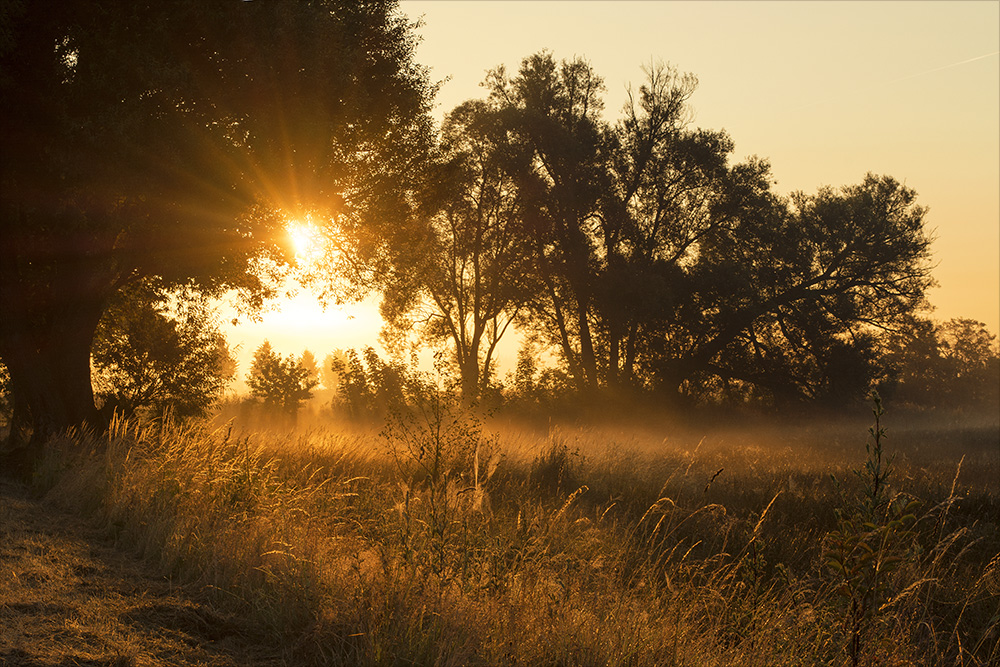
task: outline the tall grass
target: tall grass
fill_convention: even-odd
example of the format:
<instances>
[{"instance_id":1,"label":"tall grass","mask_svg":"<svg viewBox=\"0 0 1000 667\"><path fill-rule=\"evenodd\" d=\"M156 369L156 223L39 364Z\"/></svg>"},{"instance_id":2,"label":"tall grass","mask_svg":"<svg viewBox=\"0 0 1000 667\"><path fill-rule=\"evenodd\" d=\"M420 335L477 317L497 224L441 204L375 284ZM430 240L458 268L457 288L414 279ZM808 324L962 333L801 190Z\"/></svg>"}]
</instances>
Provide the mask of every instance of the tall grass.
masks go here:
<instances>
[{"instance_id":1,"label":"tall grass","mask_svg":"<svg viewBox=\"0 0 1000 667\"><path fill-rule=\"evenodd\" d=\"M381 433L320 430L285 436L239 432L231 426L115 423L107 440L70 439L54 443L36 481L53 498L100 518L112 537L221 609L246 616L284 648L288 664L565 665L986 665L1000 662L1000 507L995 480L1000 468L994 430L887 439L881 422L871 429L866 457L863 431L814 433L802 429L692 436L672 432L556 426L541 432L486 427L471 415L443 403L420 414L397 415Z\"/></svg>"}]
</instances>

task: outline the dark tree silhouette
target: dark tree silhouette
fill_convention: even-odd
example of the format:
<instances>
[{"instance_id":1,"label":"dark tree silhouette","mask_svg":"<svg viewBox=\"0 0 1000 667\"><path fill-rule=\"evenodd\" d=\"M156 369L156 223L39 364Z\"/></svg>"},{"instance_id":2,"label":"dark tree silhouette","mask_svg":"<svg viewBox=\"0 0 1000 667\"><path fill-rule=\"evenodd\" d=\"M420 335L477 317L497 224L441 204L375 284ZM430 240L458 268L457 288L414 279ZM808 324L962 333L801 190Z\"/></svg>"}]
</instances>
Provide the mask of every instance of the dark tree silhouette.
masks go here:
<instances>
[{"instance_id":1,"label":"dark tree silhouette","mask_svg":"<svg viewBox=\"0 0 1000 667\"><path fill-rule=\"evenodd\" d=\"M985 410L995 418L1000 407L1000 347L997 343L997 337L989 332L984 323L968 318L953 318L943 324L940 331L941 353L952 372L953 383L948 397L953 406L975 410Z\"/></svg>"},{"instance_id":2,"label":"dark tree silhouette","mask_svg":"<svg viewBox=\"0 0 1000 667\"><path fill-rule=\"evenodd\" d=\"M601 199L597 247L603 259L598 287L598 318L607 386L635 386L639 345L650 333L649 323L662 318L673 319L672 307L683 284L684 269L698 258L701 241L731 222L732 215L718 204L731 173L726 160L734 145L725 133L691 128L687 102L698 84L695 78L663 65L646 69L646 80L624 109L624 118L609 132L609 185Z\"/></svg>"},{"instance_id":3,"label":"dark tree silhouette","mask_svg":"<svg viewBox=\"0 0 1000 667\"><path fill-rule=\"evenodd\" d=\"M491 72L486 81L491 100L504 110L510 132L518 139L525 154L522 171L516 174L524 200L526 225L535 258L535 268L541 287L532 309L536 327L549 333L550 339L556 344L580 389L597 388L599 380L592 322L598 257L593 229L599 217L600 196L608 187L604 149L606 125L601 118L603 81L582 58L559 63L546 51L525 58L517 75L511 78L502 67Z\"/></svg>"},{"instance_id":4,"label":"dark tree silhouette","mask_svg":"<svg viewBox=\"0 0 1000 667\"><path fill-rule=\"evenodd\" d=\"M290 355L284 359L274 351L268 341L264 341L255 352L247 378L247 383L253 397L261 400L265 408L271 415L280 417L292 424L301 405L312 397L312 389L319 383L314 370L307 367L300 358Z\"/></svg>"},{"instance_id":5,"label":"dark tree silhouette","mask_svg":"<svg viewBox=\"0 0 1000 667\"><path fill-rule=\"evenodd\" d=\"M385 274L382 313L389 327L405 335L413 331L422 344L448 343L466 402L475 401L491 378L497 345L532 295L530 262L531 256L523 226L521 201L512 174L517 170L497 108L483 101L471 101L457 107L445 118L442 142L434 163L429 168L420 214L411 228L395 264L395 270Z\"/></svg>"},{"instance_id":6,"label":"dark tree silhouette","mask_svg":"<svg viewBox=\"0 0 1000 667\"><path fill-rule=\"evenodd\" d=\"M334 357L331 361L330 369L338 381L336 393L332 406L335 410L344 410L352 419L363 420L374 417L380 418L407 406L407 389L413 379L411 370L399 361L383 361L371 346L363 349L363 360L353 348Z\"/></svg>"},{"instance_id":7,"label":"dark tree silhouette","mask_svg":"<svg viewBox=\"0 0 1000 667\"><path fill-rule=\"evenodd\" d=\"M691 290L686 299L701 311L681 319L668 335L683 341L676 353L661 361L660 373L673 385L698 373L746 381L771 389L805 388L804 395L819 396L837 369L829 368L848 347L864 357L862 338L881 328L891 327L916 310L926 307L925 290L930 285L929 238L924 229L925 210L915 204L916 193L890 178L868 175L860 185L822 189L816 195L794 194L790 202L774 198L761 183L747 188L735 199L741 208L723 232L704 239L698 261L690 268Z\"/></svg>"},{"instance_id":8,"label":"dark tree silhouette","mask_svg":"<svg viewBox=\"0 0 1000 667\"><path fill-rule=\"evenodd\" d=\"M924 228L925 210L915 203L916 194L890 177L868 175L860 185L784 197L773 194L769 164L757 158L730 166L733 143L726 134L689 127L687 102L697 82L666 67L649 67L646 81L626 107L623 120L613 127L602 119L601 80L581 59L559 62L546 52L527 57L514 77L499 67L485 82L511 142L522 151L513 167L539 288L530 304L530 327L558 349L578 387L658 386L695 395L744 384L773 397L780 393L839 400L874 383L874 332L925 306L924 292L931 283L928 264L930 239Z\"/></svg>"},{"instance_id":9,"label":"dark tree silhouette","mask_svg":"<svg viewBox=\"0 0 1000 667\"><path fill-rule=\"evenodd\" d=\"M145 284L119 293L106 310L98 327L92 349L95 388L104 414L109 416L114 410L127 417L138 414L156 417L168 410L177 417L203 416L235 376L236 364L214 318L214 314L204 298L174 298L174 307L159 297L156 290Z\"/></svg>"},{"instance_id":10,"label":"dark tree silhouette","mask_svg":"<svg viewBox=\"0 0 1000 667\"><path fill-rule=\"evenodd\" d=\"M389 225L400 207L407 166L429 141L428 103L432 90L423 71L413 63L414 35L394 1L205 2L193 0L163 3L78 0L51 5L36 2L14 3L0 13L0 155L0 356L10 371L17 436L33 432L35 437L96 419L89 365L91 339L107 303L122 287L152 275L167 285L197 285L209 294L235 288L252 307L268 295L267 271L286 259L282 211L293 216L307 209L340 216L358 226L373 218Z\"/></svg>"},{"instance_id":11,"label":"dark tree silhouette","mask_svg":"<svg viewBox=\"0 0 1000 667\"><path fill-rule=\"evenodd\" d=\"M887 374L881 390L891 400L921 408L941 408L983 412L995 416L1000 405L1000 354L995 335L991 334L984 323L966 318L955 318L943 323L921 318L910 318L899 328L885 337Z\"/></svg>"}]
</instances>

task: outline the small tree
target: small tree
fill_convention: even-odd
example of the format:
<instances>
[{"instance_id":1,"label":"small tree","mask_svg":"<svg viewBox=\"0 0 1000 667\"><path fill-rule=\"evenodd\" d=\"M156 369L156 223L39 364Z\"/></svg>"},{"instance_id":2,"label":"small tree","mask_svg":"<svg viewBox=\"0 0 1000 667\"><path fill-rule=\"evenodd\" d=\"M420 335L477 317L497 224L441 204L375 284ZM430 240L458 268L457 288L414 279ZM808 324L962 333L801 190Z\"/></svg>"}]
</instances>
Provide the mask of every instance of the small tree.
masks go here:
<instances>
[{"instance_id":1,"label":"small tree","mask_svg":"<svg viewBox=\"0 0 1000 667\"><path fill-rule=\"evenodd\" d=\"M412 369L401 362L382 360L371 346L367 346L363 351L363 359L353 347L332 359L328 357L331 375L337 377L337 387L333 407L344 411L353 419L363 419L383 416L407 404L407 386L412 378Z\"/></svg>"},{"instance_id":2,"label":"small tree","mask_svg":"<svg viewBox=\"0 0 1000 667\"><path fill-rule=\"evenodd\" d=\"M98 327L92 351L95 391L106 413L118 411L126 415L155 416L168 409L180 417L203 416L235 376L236 366L224 337L218 327L212 310L205 298L193 294L171 299L146 283L123 293L107 310Z\"/></svg>"},{"instance_id":3,"label":"small tree","mask_svg":"<svg viewBox=\"0 0 1000 667\"><path fill-rule=\"evenodd\" d=\"M340 349L336 349L331 353L325 356L322 365L319 369L319 377L322 384L326 390L336 393L341 383L341 374L340 369L345 367L348 358L346 352Z\"/></svg>"},{"instance_id":4,"label":"small tree","mask_svg":"<svg viewBox=\"0 0 1000 667\"><path fill-rule=\"evenodd\" d=\"M304 402L312 397L312 390L318 383L316 376L304 365L301 358L297 359L292 354L283 359L274 351L266 339L255 352L247 382L253 397L261 400L266 410L274 414L288 418L293 422L298 410Z\"/></svg>"},{"instance_id":5,"label":"small tree","mask_svg":"<svg viewBox=\"0 0 1000 667\"><path fill-rule=\"evenodd\" d=\"M321 382L319 366L314 354L307 349L303 351L299 361L300 366L306 371L306 377L312 388L319 386Z\"/></svg>"},{"instance_id":6,"label":"small tree","mask_svg":"<svg viewBox=\"0 0 1000 667\"><path fill-rule=\"evenodd\" d=\"M334 401L334 406L342 406L351 417L357 419L370 414L373 401L366 372L356 350L352 348L343 353L327 358L330 377L336 379L336 397Z\"/></svg>"}]
</instances>

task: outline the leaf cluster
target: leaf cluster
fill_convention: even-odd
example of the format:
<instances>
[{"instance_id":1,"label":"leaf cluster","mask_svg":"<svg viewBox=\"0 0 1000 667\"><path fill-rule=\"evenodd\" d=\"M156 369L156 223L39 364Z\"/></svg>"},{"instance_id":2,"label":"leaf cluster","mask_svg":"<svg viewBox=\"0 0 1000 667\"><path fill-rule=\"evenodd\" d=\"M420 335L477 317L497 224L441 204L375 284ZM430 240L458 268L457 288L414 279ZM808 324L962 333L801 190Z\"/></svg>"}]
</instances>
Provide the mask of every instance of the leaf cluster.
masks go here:
<instances>
[{"instance_id":1,"label":"leaf cluster","mask_svg":"<svg viewBox=\"0 0 1000 667\"><path fill-rule=\"evenodd\" d=\"M147 282L121 293L104 314L96 334L92 352L96 393L106 413L117 412L127 417L139 414L157 416L168 410L178 417L204 415L235 375L236 365L206 298L193 294L163 293Z\"/></svg>"}]
</instances>

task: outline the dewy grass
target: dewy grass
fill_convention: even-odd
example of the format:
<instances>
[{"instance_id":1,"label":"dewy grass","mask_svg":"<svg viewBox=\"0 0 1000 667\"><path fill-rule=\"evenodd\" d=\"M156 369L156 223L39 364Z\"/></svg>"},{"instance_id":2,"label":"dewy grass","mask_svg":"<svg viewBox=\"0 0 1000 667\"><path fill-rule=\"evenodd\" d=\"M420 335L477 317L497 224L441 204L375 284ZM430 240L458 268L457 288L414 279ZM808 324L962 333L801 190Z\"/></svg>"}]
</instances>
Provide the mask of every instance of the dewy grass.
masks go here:
<instances>
[{"instance_id":1,"label":"dewy grass","mask_svg":"<svg viewBox=\"0 0 1000 667\"><path fill-rule=\"evenodd\" d=\"M416 421L404 418L382 434L320 431L287 438L166 422L142 429L119 422L106 440L68 439L56 443L37 480L51 498L98 516L118 543L157 564L165 574L221 608L249 617L284 650L288 664L605 665L997 664L1000 623L1000 539L996 487L982 482L998 471L997 452L973 440L961 469L939 433L930 449L893 438L897 459L887 468L880 420L859 476L845 475L859 448L797 431L688 436L652 431L559 427L535 436L511 430L489 433L483 423L449 407ZM840 493L829 472L845 485Z\"/></svg>"}]
</instances>

